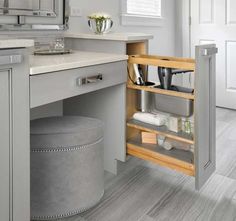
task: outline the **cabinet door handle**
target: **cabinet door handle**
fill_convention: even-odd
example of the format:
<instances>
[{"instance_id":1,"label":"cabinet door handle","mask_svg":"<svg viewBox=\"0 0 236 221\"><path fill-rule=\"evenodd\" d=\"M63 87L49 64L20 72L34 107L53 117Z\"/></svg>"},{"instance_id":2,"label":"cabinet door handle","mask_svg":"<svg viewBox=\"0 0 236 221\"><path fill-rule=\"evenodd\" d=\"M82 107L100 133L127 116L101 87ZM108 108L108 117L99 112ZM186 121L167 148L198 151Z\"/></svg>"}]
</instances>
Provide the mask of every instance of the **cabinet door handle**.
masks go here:
<instances>
[{"instance_id":1,"label":"cabinet door handle","mask_svg":"<svg viewBox=\"0 0 236 221\"><path fill-rule=\"evenodd\" d=\"M80 77L76 79L77 86L81 86L86 84L97 83L102 81L103 79L103 75L101 74L96 75L87 77Z\"/></svg>"},{"instance_id":2,"label":"cabinet door handle","mask_svg":"<svg viewBox=\"0 0 236 221\"><path fill-rule=\"evenodd\" d=\"M210 56L218 53L218 48L205 48L204 50L203 48L201 52L202 56Z\"/></svg>"},{"instance_id":3,"label":"cabinet door handle","mask_svg":"<svg viewBox=\"0 0 236 221\"><path fill-rule=\"evenodd\" d=\"M6 56L0 56L0 65L4 65L17 64L22 63L23 59L23 56L21 55L8 55Z\"/></svg>"}]
</instances>

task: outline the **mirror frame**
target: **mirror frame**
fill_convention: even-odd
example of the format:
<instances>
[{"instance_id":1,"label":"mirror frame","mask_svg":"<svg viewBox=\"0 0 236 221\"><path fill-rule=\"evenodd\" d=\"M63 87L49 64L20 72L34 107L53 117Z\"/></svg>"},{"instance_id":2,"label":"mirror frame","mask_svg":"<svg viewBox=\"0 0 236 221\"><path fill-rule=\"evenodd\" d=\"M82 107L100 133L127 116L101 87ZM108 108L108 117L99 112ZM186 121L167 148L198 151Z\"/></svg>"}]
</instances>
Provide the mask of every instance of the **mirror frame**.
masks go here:
<instances>
[{"instance_id":1,"label":"mirror frame","mask_svg":"<svg viewBox=\"0 0 236 221\"><path fill-rule=\"evenodd\" d=\"M34 13L38 13L36 14L23 15L20 13L7 14L6 16L16 16L17 18L18 23L14 24L0 24L0 31L14 31L41 30L64 30L68 29L69 13L68 8L69 10L69 0L62 0L63 6L63 23L61 24L25 24L25 17L28 16L43 18L48 17L56 17L58 12L57 13L56 8L55 6L55 11L51 13L51 16L48 16L45 11L39 12L32 12ZM46 13L42 15L40 15L38 14L41 13ZM0 13L0 16L4 15L5 16L4 14ZM54 0L55 2L56 4L58 0ZM18 10L14 10L15 13ZM0 11L1 13L1 9Z\"/></svg>"},{"instance_id":2,"label":"mirror frame","mask_svg":"<svg viewBox=\"0 0 236 221\"><path fill-rule=\"evenodd\" d=\"M0 10L0 15L11 16L31 16L48 17L56 17L57 15L55 4L56 6L57 2L56 0L52 0L54 1L54 10L52 11L36 10L30 9L30 10L22 8L10 8L6 7L9 5L9 0L4 0L4 2L3 4L7 6L5 7L1 7ZM39 1L41 0L37 0Z\"/></svg>"}]
</instances>

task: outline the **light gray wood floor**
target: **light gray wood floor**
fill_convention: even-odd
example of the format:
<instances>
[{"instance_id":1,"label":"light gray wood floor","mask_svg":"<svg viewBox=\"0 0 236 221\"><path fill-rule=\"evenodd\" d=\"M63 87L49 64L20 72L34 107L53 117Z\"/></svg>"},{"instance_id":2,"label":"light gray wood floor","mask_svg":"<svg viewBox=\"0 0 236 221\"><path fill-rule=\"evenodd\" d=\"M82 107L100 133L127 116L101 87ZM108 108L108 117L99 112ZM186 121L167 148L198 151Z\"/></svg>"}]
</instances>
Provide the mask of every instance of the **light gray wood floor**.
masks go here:
<instances>
[{"instance_id":1,"label":"light gray wood floor","mask_svg":"<svg viewBox=\"0 0 236 221\"><path fill-rule=\"evenodd\" d=\"M105 194L100 204L83 214L65 219L62 221L196 221L236 221L236 111L221 109L217 109L217 168L216 172L205 186L199 192L195 191L194 178L186 176L144 161L132 158L125 164L120 167L121 173L117 176L107 173L105 175Z\"/></svg>"}]
</instances>

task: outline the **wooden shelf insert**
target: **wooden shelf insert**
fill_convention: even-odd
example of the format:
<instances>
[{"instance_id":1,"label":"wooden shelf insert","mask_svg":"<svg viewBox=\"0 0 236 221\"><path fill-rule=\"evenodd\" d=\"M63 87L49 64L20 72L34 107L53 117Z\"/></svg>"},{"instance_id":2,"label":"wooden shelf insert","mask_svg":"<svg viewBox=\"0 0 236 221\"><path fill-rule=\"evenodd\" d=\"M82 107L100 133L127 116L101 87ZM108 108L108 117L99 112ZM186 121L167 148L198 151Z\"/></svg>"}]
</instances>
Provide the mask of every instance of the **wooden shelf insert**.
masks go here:
<instances>
[{"instance_id":1,"label":"wooden shelf insert","mask_svg":"<svg viewBox=\"0 0 236 221\"><path fill-rule=\"evenodd\" d=\"M183 132L177 133L169 131L167 127L165 126L158 127L158 126L153 125L145 123L132 119L127 121L127 126L131 128L134 128L139 130L148 132L153 133L158 135L162 135L174 140L182 142L189 144L194 145L194 143L193 136L185 133Z\"/></svg>"},{"instance_id":2,"label":"wooden shelf insert","mask_svg":"<svg viewBox=\"0 0 236 221\"><path fill-rule=\"evenodd\" d=\"M169 68L175 68L189 70L195 71L195 60L186 58L181 58L171 57L161 56L143 55L130 55L129 58L128 63L133 64L149 65L156 66L164 67Z\"/></svg>"},{"instance_id":3,"label":"wooden shelf insert","mask_svg":"<svg viewBox=\"0 0 236 221\"><path fill-rule=\"evenodd\" d=\"M141 141L140 137L137 137L127 141L127 153L138 158L152 162L162 166L165 167L178 171L188 175L193 176L195 175L194 163L194 157L192 152L174 149L170 151L168 151L157 145L146 144L142 144Z\"/></svg>"},{"instance_id":4,"label":"wooden shelf insert","mask_svg":"<svg viewBox=\"0 0 236 221\"><path fill-rule=\"evenodd\" d=\"M141 90L150 92L160 94L172 96L177 97L193 100L194 100L194 94L179 92L175 91L167 90L151 87L145 86L141 86L130 83L128 85L127 83L127 88L130 89L137 90Z\"/></svg>"}]
</instances>

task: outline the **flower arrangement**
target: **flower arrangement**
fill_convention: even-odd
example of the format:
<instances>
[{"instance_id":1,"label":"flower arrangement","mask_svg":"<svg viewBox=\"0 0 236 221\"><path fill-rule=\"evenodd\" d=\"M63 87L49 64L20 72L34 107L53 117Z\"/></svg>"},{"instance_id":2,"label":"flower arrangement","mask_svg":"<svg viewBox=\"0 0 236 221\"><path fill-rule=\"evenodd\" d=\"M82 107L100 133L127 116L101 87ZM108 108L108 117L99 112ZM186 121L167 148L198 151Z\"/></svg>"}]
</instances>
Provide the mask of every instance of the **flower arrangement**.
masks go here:
<instances>
[{"instance_id":1,"label":"flower arrangement","mask_svg":"<svg viewBox=\"0 0 236 221\"><path fill-rule=\"evenodd\" d=\"M111 19L111 16L109 14L105 13L97 12L99 13L93 13L88 16L89 19L93 19L102 20Z\"/></svg>"},{"instance_id":2,"label":"flower arrangement","mask_svg":"<svg viewBox=\"0 0 236 221\"><path fill-rule=\"evenodd\" d=\"M106 13L102 13L98 12L100 13L93 13L88 16L88 24L91 30L96 34L101 34L108 33L112 27L113 26L113 22L110 15Z\"/></svg>"}]
</instances>

